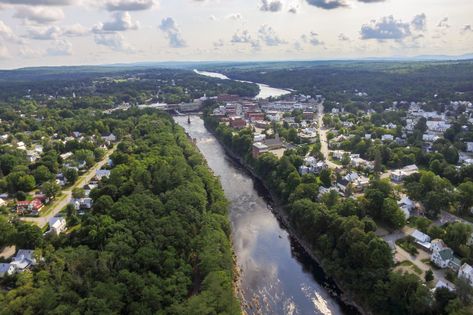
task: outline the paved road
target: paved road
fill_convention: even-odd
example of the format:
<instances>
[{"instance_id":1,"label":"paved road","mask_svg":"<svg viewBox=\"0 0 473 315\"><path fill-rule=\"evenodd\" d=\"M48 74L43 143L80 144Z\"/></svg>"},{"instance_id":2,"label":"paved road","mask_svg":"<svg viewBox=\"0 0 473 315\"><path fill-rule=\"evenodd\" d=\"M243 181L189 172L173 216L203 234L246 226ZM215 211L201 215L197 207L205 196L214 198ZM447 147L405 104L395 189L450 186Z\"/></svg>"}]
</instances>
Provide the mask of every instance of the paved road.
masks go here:
<instances>
[{"instance_id":1,"label":"paved road","mask_svg":"<svg viewBox=\"0 0 473 315\"><path fill-rule=\"evenodd\" d=\"M323 123L324 111L323 102L322 102L318 104L318 118L317 131L320 137L321 145L321 153L322 153L329 168L334 169L338 169L342 167L338 165L329 160L329 153L327 135L327 129L324 128Z\"/></svg>"},{"instance_id":2,"label":"paved road","mask_svg":"<svg viewBox=\"0 0 473 315\"><path fill-rule=\"evenodd\" d=\"M104 158L82 176L79 179L76 184L71 187L67 189L62 191L62 195L58 199L54 201L51 209L47 216L39 217L25 217L20 219L27 222L32 222L36 224L42 228L48 224L49 220L55 216L67 206L70 202L72 198L72 191L74 188L81 187L85 185L92 180L95 175L96 171L102 168L107 162L110 156L116 149L116 144L113 148L108 151Z\"/></svg>"}]
</instances>

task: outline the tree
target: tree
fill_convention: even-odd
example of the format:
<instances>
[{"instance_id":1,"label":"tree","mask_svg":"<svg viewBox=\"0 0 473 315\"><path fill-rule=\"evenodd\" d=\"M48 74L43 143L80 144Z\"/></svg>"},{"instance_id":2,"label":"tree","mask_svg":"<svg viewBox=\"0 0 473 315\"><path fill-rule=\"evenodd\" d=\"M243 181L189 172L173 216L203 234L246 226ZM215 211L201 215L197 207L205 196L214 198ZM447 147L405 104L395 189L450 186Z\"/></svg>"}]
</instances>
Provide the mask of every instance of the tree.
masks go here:
<instances>
[{"instance_id":1,"label":"tree","mask_svg":"<svg viewBox=\"0 0 473 315\"><path fill-rule=\"evenodd\" d=\"M70 184L74 184L78 178L78 172L76 169L72 168L68 168L64 171L64 175L66 178L68 183Z\"/></svg>"},{"instance_id":2,"label":"tree","mask_svg":"<svg viewBox=\"0 0 473 315\"><path fill-rule=\"evenodd\" d=\"M457 191L456 198L460 204L460 210L463 215L467 214L469 210L473 205L473 182L469 181L464 183L463 183L458 186Z\"/></svg>"},{"instance_id":3,"label":"tree","mask_svg":"<svg viewBox=\"0 0 473 315\"><path fill-rule=\"evenodd\" d=\"M459 251L461 245L466 244L472 235L473 229L471 225L458 222L450 223L446 229L445 239L444 239L447 244L456 251Z\"/></svg>"},{"instance_id":4,"label":"tree","mask_svg":"<svg viewBox=\"0 0 473 315\"><path fill-rule=\"evenodd\" d=\"M331 186L331 184L332 178L331 180L332 173L330 169L322 169L319 176L320 176L320 180L323 186L327 188Z\"/></svg>"},{"instance_id":5,"label":"tree","mask_svg":"<svg viewBox=\"0 0 473 315\"><path fill-rule=\"evenodd\" d=\"M48 181L50 182L45 182L41 187L42 192L48 197L51 198L53 198L57 196L57 194L59 194L61 190L61 186L59 185L54 181Z\"/></svg>"},{"instance_id":6,"label":"tree","mask_svg":"<svg viewBox=\"0 0 473 315\"><path fill-rule=\"evenodd\" d=\"M456 292L459 299L464 305L468 305L472 303L473 301L473 288L470 284L465 278L461 277L459 277L455 282Z\"/></svg>"},{"instance_id":7,"label":"tree","mask_svg":"<svg viewBox=\"0 0 473 315\"><path fill-rule=\"evenodd\" d=\"M72 196L74 199L78 199L86 197L85 196L85 190L82 188L74 188L72 191Z\"/></svg>"},{"instance_id":8,"label":"tree","mask_svg":"<svg viewBox=\"0 0 473 315\"><path fill-rule=\"evenodd\" d=\"M344 153L341 160L341 164L346 167L347 166L351 163L351 159L349 154L348 153Z\"/></svg>"},{"instance_id":9,"label":"tree","mask_svg":"<svg viewBox=\"0 0 473 315\"><path fill-rule=\"evenodd\" d=\"M13 242L18 248L25 249L34 249L38 247L42 244L43 240L42 231L38 226L19 222L16 225L17 232L13 237Z\"/></svg>"},{"instance_id":10,"label":"tree","mask_svg":"<svg viewBox=\"0 0 473 315\"><path fill-rule=\"evenodd\" d=\"M427 282L429 282L435 279L434 278L433 272L430 268L425 274L425 281Z\"/></svg>"},{"instance_id":11,"label":"tree","mask_svg":"<svg viewBox=\"0 0 473 315\"><path fill-rule=\"evenodd\" d=\"M34 176L34 177L37 183L41 184L54 178L52 174L46 166L42 165L41 165L33 172Z\"/></svg>"},{"instance_id":12,"label":"tree","mask_svg":"<svg viewBox=\"0 0 473 315\"><path fill-rule=\"evenodd\" d=\"M16 231L14 227L5 217L1 216L0 217L0 248L2 248L5 246L12 244L13 240L13 236L15 235Z\"/></svg>"}]
</instances>

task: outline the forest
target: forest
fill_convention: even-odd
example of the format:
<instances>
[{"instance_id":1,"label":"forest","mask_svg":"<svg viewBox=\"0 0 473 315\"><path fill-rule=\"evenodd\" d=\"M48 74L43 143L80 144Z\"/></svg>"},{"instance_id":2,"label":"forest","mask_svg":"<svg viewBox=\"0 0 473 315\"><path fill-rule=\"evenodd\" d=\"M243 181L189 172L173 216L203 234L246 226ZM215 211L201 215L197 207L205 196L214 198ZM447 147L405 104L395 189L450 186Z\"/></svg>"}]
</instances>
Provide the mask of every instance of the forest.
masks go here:
<instances>
[{"instance_id":1,"label":"forest","mask_svg":"<svg viewBox=\"0 0 473 315\"><path fill-rule=\"evenodd\" d=\"M36 245L36 254L40 262L33 272L26 272L3 280L2 284L11 290L0 292L0 314L231 314L240 314L240 307L233 291L233 265L230 241L230 225L227 217L228 205L218 180L209 170L203 158L180 127L166 114L150 111L131 110L114 114L101 122L113 129L120 125L123 135L116 151L112 156L113 168L110 177L91 192L94 202L93 209L80 218L80 224L66 236L48 238Z\"/></svg>"},{"instance_id":2,"label":"forest","mask_svg":"<svg viewBox=\"0 0 473 315\"><path fill-rule=\"evenodd\" d=\"M429 62L425 61L400 62L378 61L328 61L326 62L308 62L278 63L258 65L243 64L213 66L212 70L222 72L233 79L245 80L262 83L281 88L291 88L308 95L323 95L326 99L337 102L360 101L381 101L387 103L398 100L414 101L445 100L449 101L458 97L470 99L473 95L473 80L471 76L473 69L473 61ZM368 94L363 96L356 95L357 91Z\"/></svg>"}]
</instances>

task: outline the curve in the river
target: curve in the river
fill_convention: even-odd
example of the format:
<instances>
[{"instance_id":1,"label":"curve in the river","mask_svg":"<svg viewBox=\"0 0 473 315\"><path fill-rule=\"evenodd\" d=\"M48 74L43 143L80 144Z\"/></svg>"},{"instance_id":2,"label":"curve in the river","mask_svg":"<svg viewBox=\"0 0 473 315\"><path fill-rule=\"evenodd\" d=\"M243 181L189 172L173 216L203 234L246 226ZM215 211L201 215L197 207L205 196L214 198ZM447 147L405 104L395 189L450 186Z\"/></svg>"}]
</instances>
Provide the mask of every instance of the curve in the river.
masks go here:
<instances>
[{"instance_id":1,"label":"curve in the river","mask_svg":"<svg viewBox=\"0 0 473 315\"><path fill-rule=\"evenodd\" d=\"M354 309L342 303L339 298L333 295L336 289L330 289L322 270L289 235L270 209L270 202L264 189L244 170L227 157L223 149L214 136L207 131L201 119L197 116L191 116L191 124L187 124L187 117L174 117L192 138L196 139L196 144L208 162L209 166L220 179L226 195L231 203L230 213L232 226L232 236L234 249L241 272L240 277L240 286L243 308L247 314L287 314L291 315L322 314L352 314L357 313Z\"/></svg>"}]
</instances>

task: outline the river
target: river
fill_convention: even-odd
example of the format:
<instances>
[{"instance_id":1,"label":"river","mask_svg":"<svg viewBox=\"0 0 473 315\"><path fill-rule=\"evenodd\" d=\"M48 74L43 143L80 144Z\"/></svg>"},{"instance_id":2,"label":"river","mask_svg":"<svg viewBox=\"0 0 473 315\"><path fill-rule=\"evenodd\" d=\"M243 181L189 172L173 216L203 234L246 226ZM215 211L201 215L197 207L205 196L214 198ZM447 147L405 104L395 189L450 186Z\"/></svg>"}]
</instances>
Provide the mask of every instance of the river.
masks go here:
<instances>
[{"instance_id":1,"label":"river","mask_svg":"<svg viewBox=\"0 0 473 315\"><path fill-rule=\"evenodd\" d=\"M196 139L196 144L206 159L209 166L220 179L226 195L230 203L230 216L232 227L232 235L233 245L237 258L237 262L240 269L240 285L243 307L247 314L287 314L292 315L301 314L357 314L354 309L342 303L339 298L331 294L333 285L329 283L321 269L287 232L270 209L271 202L265 189L243 169L228 157L215 137L207 131L201 118L197 116L191 116L191 124L188 124L186 115L174 118L187 132L191 137Z\"/></svg>"},{"instance_id":2,"label":"river","mask_svg":"<svg viewBox=\"0 0 473 315\"><path fill-rule=\"evenodd\" d=\"M270 97L278 97L292 93L291 92L291 91L283 89L275 88L269 86L265 84L259 83L254 83L259 86L260 90L259 94L254 98L257 99L266 99ZM226 75L219 73L203 71L194 70L195 73L206 76L220 79L225 80L231 80ZM242 82L253 83L253 82L237 80L236 81Z\"/></svg>"}]
</instances>

